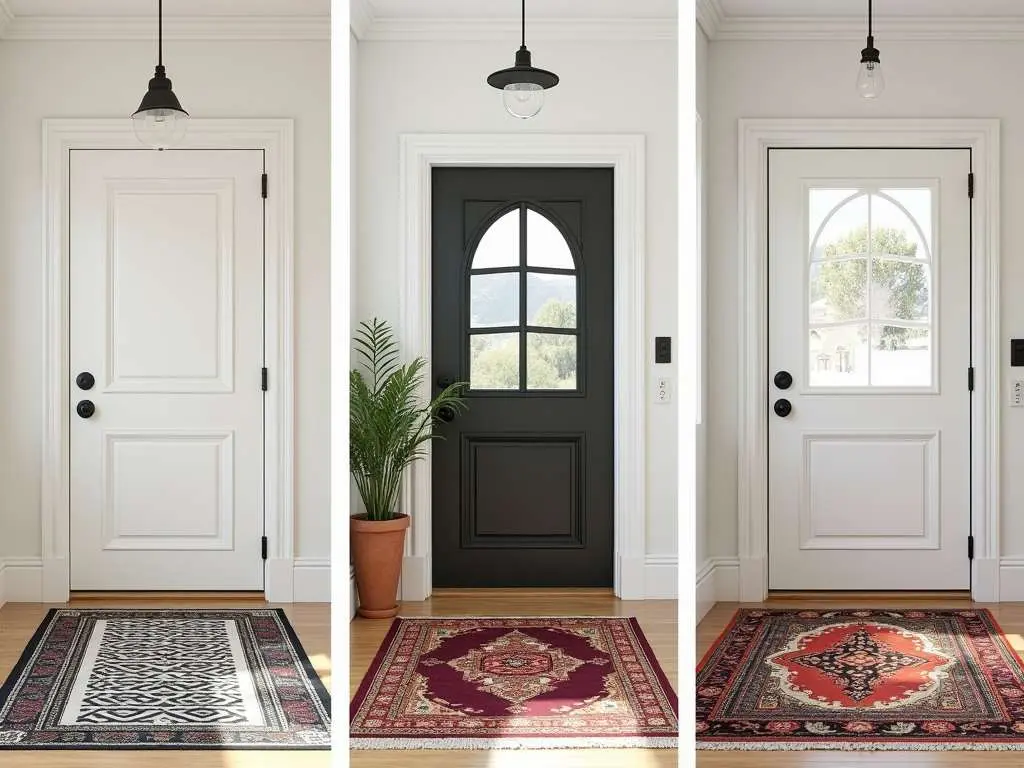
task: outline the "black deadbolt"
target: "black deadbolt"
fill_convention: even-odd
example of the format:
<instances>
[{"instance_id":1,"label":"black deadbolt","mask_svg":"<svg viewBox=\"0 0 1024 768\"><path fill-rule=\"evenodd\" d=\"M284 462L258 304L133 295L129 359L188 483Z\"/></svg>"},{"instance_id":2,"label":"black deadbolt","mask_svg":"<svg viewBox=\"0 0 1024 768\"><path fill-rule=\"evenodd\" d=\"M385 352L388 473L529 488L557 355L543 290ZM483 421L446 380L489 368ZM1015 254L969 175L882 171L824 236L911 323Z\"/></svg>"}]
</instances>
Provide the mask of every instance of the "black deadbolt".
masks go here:
<instances>
[{"instance_id":1,"label":"black deadbolt","mask_svg":"<svg viewBox=\"0 0 1024 768\"><path fill-rule=\"evenodd\" d=\"M450 386L455 383L455 379L451 377L445 376L441 376L436 379L436 384L439 388L444 389Z\"/></svg>"},{"instance_id":2,"label":"black deadbolt","mask_svg":"<svg viewBox=\"0 0 1024 768\"><path fill-rule=\"evenodd\" d=\"M95 406L93 402L89 400L82 400L77 404L76 409L77 412L80 417L87 419L93 416L95 412Z\"/></svg>"},{"instance_id":3,"label":"black deadbolt","mask_svg":"<svg viewBox=\"0 0 1024 768\"><path fill-rule=\"evenodd\" d=\"M95 385L95 377L90 372L81 372L76 379L76 383L79 388L83 390L89 390Z\"/></svg>"},{"instance_id":4,"label":"black deadbolt","mask_svg":"<svg viewBox=\"0 0 1024 768\"><path fill-rule=\"evenodd\" d=\"M792 385L793 381L792 375L786 371L779 371L774 378L774 383L777 388L784 390L788 389Z\"/></svg>"},{"instance_id":5,"label":"black deadbolt","mask_svg":"<svg viewBox=\"0 0 1024 768\"><path fill-rule=\"evenodd\" d=\"M774 410L777 415L781 417L786 417L792 412L792 405L790 401L786 399L778 399L774 405Z\"/></svg>"},{"instance_id":6,"label":"black deadbolt","mask_svg":"<svg viewBox=\"0 0 1024 768\"><path fill-rule=\"evenodd\" d=\"M444 422L450 422L454 420L456 414L454 409L450 406L443 406L437 410L437 418Z\"/></svg>"}]
</instances>

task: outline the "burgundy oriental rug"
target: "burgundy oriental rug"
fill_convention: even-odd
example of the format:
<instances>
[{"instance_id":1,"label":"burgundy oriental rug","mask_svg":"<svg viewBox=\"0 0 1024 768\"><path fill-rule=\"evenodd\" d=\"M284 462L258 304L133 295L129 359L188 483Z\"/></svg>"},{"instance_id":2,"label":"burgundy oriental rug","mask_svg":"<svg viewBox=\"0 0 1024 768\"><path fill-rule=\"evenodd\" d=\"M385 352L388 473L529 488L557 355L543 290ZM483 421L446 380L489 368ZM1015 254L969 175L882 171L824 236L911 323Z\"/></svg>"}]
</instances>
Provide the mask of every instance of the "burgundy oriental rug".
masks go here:
<instances>
[{"instance_id":1,"label":"burgundy oriental rug","mask_svg":"<svg viewBox=\"0 0 1024 768\"><path fill-rule=\"evenodd\" d=\"M617 747L676 748L678 740L678 702L635 618L553 618L396 618L351 704L351 749L480 749Z\"/></svg>"},{"instance_id":2,"label":"burgundy oriental rug","mask_svg":"<svg viewBox=\"0 0 1024 768\"><path fill-rule=\"evenodd\" d=\"M988 610L861 610L741 610L698 666L696 711L697 749L734 750L1024 750L1024 667Z\"/></svg>"},{"instance_id":3,"label":"burgundy oriental rug","mask_svg":"<svg viewBox=\"0 0 1024 768\"><path fill-rule=\"evenodd\" d=\"M0 749L143 749L330 749L330 698L281 609L145 610L141 609L51 609L0 691Z\"/></svg>"}]
</instances>

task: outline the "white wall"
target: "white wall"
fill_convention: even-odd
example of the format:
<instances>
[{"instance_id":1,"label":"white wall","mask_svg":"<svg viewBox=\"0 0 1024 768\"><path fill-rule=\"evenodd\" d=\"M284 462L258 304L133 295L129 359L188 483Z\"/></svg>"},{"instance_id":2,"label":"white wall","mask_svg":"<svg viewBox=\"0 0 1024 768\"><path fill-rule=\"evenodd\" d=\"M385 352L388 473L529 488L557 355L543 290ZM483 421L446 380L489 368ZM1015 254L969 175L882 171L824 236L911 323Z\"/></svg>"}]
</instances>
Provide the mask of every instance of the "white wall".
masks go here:
<instances>
[{"instance_id":1,"label":"white wall","mask_svg":"<svg viewBox=\"0 0 1024 768\"><path fill-rule=\"evenodd\" d=\"M703 413L707 387L706 372L707 346L706 317L707 213L708 185L708 126L709 120L707 80L708 76L708 40L703 30L698 27L696 34L696 87L697 113L700 118L698 140L700 169L699 207L701 238L699 249L700 270L702 285L701 289L700 388L701 396L697 430L697 495L695 531L696 563L699 570L707 557L707 528L706 437Z\"/></svg>"},{"instance_id":2,"label":"white wall","mask_svg":"<svg viewBox=\"0 0 1024 768\"><path fill-rule=\"evenodd\" d=\"M708 507L715 512L709 518L709 555L734 556L737 551L737 368L738 322L737 119L761 117L885 117L1000 118L1002 122L1002 266L1002 365L1004 389L1009 377L1007 338L1024 336L1024 304L1015 298L1016 289L1024 286L1024 261L1017 255L1024 241L1024 218L1018 214L1024 202L1024 106L1013 73L1024 72L1024 43L958 43L952 53L948 42L893 42L878 39L888 87L876 103L863 102L854 92L860 44L853 42L713 42L710 47L710 184L709 377L714 383L708 394ZM1003 409L1001 416L1002 526L1002 556L1024 556L1024 476L1018 469L1024 465L1024 410Z\"/></svg>"},{"instance_id":3,"label":"white wall","mask_svg":"<svg viewBox=\"0 0 1024 768\"><path fill-rule=\"evenodd\" d=\"M531 46L535 65L558 72L562 82L549 93L543 112L528 123L509 117L502 107L500 93L485 84L488 73L512 64L516 43L430 43L361 41L359 55L358 129L359 133L359 194L357 315L361 320L376 314L398 326L400 315L394 277L398 270L398 190L399 134L409 132L516 132L643 133L647 142L647 289L648 383L654 375L674 375L675 365L653 367L653 336L676 334L677 176L677 58L675 41L632 43L576 43L541 41ZM677 555L676 404L655 406L650 396L647 421L647 554L671 556Z\"/></svg>"},{"instance_id":4,"label":"white wall","mask_svg":"<svg viewBox=\"0 0 1024 768\"><path fill-rule=\"evenodd\" d=\"M43 254L42 249L42 119L60 117L126 117L136 109L152 74L154 51L151 43L97 42L4 42L0 42L0 329L0 370L4 371L0 405L0 557L32 558L40 555L40 462L43 388L42 381ZM184 107L195 117L289 117L295 119L296 175L295 243L296 329L296 436L295 465L296 556L321 560L329 557L329 266L329 42L273 43L165 42L165 64Z\"/></svg>"}]
</instances>

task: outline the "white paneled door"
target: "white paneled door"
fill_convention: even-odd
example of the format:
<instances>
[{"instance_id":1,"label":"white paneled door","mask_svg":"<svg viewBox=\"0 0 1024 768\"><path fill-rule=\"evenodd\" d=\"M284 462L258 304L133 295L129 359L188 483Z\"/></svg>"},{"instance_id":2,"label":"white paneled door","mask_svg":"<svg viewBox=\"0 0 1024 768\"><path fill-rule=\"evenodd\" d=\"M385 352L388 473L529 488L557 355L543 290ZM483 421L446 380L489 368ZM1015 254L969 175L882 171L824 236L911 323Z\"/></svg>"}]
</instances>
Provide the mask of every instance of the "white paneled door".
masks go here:
<instances>
[{"instance_id":1,"label":"white paneled door","mask_svg":"<svg viewBox=\"0 0 1024 768\"><path fill-rule=\"evenodd\" d=\"M969 175L969 149L772 149L769 154L768 310L769 528L769 590L962 590L970 587L968 540L970 529L970 297L971 271Z\"/></svg>"},{"instance_id":2,"label":"white paneled door","mask_svg":"<svg viewBox=\"0 0 1024 768\"><path fill-rule=\"evenodd\" d=\"M262 152L253 150L74 151L70 166L71 490L71 588L75 590L260 590L264 587L263 534L263 241Z\"/></svg>"}]
</instances>

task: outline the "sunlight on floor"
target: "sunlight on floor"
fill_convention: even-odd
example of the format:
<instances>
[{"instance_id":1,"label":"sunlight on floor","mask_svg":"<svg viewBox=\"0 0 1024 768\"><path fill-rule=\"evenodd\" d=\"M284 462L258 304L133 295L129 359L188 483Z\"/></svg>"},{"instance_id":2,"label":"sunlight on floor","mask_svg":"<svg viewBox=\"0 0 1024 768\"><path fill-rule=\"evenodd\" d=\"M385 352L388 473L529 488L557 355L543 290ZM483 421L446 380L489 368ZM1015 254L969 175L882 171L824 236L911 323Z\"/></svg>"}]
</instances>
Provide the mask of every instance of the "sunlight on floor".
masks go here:
<instances>
[{"instance_id":1,"label":"sunlight on floor","mask_svg":"<svg viewBox=\"0 0 1024 768\"><path fill-rule=\"evenodd\" d=\"M1019 634L1008 634L1004 633L1003 636L1007 643L1017 652L1024 652L1024 637Z\"/></svg>"},{"instance_id":2,"label":"sunlight on floor","mask_svg":"<svg viewBox=\"0 0 1024 768\"><path fill-rule=\"evenodd\" d=\"M548 750L494 750L488 756L487 768L575 768L602 768L614 766L618 768L658 768L668 764L651 751L629 750L627 755L616 750L601 750L590 753L586 751L552 749ZM671 764L675 766L676 750L658 750L671 755Z\"/></svg>"},{"instance_id":3,"label":"sunlight on floor","mask_svg":"<svg viewBox=\"0 0 1024 768\"><path fill-rule=\"evenodd\" d=\"M309 658L314 669L323 682L326 688L330 689L331 681L331 675L332 667L330 658L324 654L312 654Z\"/></svg>"}]
</instances>

